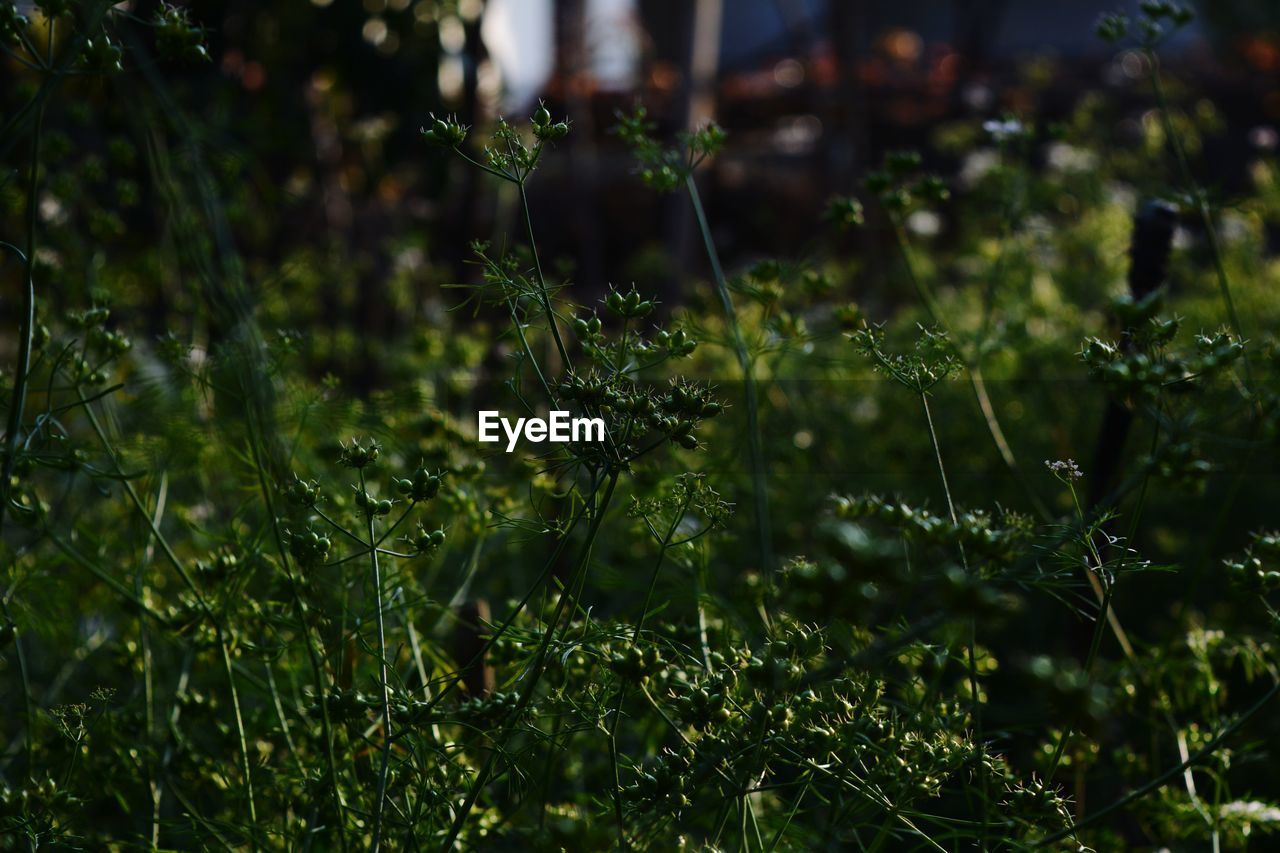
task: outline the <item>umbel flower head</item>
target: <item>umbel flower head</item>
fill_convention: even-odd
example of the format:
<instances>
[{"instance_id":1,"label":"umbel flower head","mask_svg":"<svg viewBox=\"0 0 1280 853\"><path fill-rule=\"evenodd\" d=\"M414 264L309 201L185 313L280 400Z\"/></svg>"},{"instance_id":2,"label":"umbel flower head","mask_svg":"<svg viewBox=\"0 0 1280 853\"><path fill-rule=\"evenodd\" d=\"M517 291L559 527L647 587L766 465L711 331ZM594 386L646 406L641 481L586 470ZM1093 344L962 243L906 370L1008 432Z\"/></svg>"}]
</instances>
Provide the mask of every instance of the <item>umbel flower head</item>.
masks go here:
<instances>
[{"instance_id":1,"label":"umbel flower head","mask_svg":"<svg viewBox=\"0 0 1280 853\"><path fill-rule=\"evenodd\" d=\"M1053 461L1045 460L1045 464L1049 471L1056 477L1064 482L1069 482L1081 479L1084 475L1074 460L1070 459Z\"/></svg>"}]
</instances>

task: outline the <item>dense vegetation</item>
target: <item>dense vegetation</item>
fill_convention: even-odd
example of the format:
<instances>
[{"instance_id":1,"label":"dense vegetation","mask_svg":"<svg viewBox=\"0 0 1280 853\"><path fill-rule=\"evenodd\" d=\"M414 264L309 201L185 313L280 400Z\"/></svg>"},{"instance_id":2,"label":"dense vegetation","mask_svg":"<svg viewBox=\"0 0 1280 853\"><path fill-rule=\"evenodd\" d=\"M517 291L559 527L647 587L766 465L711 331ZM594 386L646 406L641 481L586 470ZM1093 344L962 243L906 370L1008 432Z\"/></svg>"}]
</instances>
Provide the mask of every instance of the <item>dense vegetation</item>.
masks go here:
<instances>
[{"instance_id":1,"label":"dense vegetation","mask_svg":"<svg viewBox=\"0 0 1280 853\"><path fill-rule=\"evenodd\" d=\"M259 252L291 202L255 181L253 153L208 134L198 95L171 82L206 56L201 27L175 6L144 18L100 0L0 3L0 34L13 75L0 134L5 428L0 496L0 848L546 849L1263 849L1280 822L1274 592L1280 588L1280 537L1276 524L1280 273L1270 240L1280 221L1280 161L1260 149L1248 193L1219 199L1197 181L1202 140L1223 130L1212 106L1160 71L1159 45L1188 15L1161 1L1099 23L1099 35L1130 50L1150 87L1137 135L1122 136L1106 99L1083 95L1069 121L1050 126L1029 115L939 125L931 155L891 152L857 195L832 198L825 232L809 255L722 268L697 178L727 145L716 125L668 140L641 109L619 114L614 132L635 158L638 192L669 193L692 212L710 275L676 299L600 282L574 283L556 259L542 256L527 191L574 123L540 106L529 119L477 129L402 103L423 133L411 154L422 174L465 175L506 201L498 232L470 245L466 276L440 273L441 236L390 229L383 266L318 236ZM606 442L502 446L477 442L478 409L521 415L564 409L606 420Z\"/></svg>"}]
</instances>

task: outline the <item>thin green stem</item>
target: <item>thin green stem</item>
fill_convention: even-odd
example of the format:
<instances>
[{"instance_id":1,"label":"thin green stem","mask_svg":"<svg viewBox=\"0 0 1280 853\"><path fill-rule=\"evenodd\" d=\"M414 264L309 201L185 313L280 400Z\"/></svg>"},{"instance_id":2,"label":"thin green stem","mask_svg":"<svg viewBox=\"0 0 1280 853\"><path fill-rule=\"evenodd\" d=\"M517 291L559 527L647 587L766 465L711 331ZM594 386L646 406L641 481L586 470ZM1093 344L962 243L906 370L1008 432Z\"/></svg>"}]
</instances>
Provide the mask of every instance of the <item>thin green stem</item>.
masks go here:
<instances>
[{"instance_id":1,"label":"thin green stem","mask_svg":"<svg viewBox=\"0 0 1280 853\"><path fill-rule=\"evenodd\" d=\"M1115 584L1107 581L1103 586L1103 591L1083 671L1087 677L1091 672L1099 650L1104 627L1108 622L1111 615L1110 607ZM1077 515L1078 522L1083 526L1085 544L1094 562L1092 567L1086 566L1086 572L1102 578L1103 562L1101 555L1093 540L1093 531L1087 526L1082 506L1077 493L1071 481L1066 481ZM1052 781L1060 762L1073 728L1069 723L1060 734L1047 771L1046 782ZM1146 477L1142 486L1145 490Z\"/></svg>"},{"instance_id":2,"label":"thin green stem","mask_svg":"<svg viewBox=\"0 0 1280 853\"><path fill-rule=\"evenodd\" d=\"M539 298L546 316L548 324L560 358L562 368L567 369L572 366L567 350L559 332L558 323L550 297L548 286L543 273L533 228L533 223L528 203L525 178L523 176L517 183L527 235L539 285Z\"/></svg>"},{"instance_id":3,"label":"thin green stem","mask_svg":"<svg viewBox=\"0 0 1280 853\"><path fill-rule=\"evenodd\" d=\"M507 295L507 302L513 326L519 339L526 358L532 367L539 382L550 399L554 401L555 397L552 387L545 377L524 331L524 327L518 316L516 302Z\"/></svg>"},{"instance_id":4,"label":"thin green stem","mask_svg":"<svg viewBox=\"0 0 1280 853\"><path fill-rule=\"evenodd\" d=\"M694 210L706 254L712 269L715 286L724 311L726 324L730 332L735 353L742 374L748 422L748 437L751 462L755 518L762 566L767 570L772 568L774 560L768 494L768 486L759 419L758 391L752 358L742 331L694 177L691 170L686 177L686 188Z\"/></svg>"},{"instance_id":5,"label":"thin green stem","mask_svg":"<svg viewBox=\"0 0 1280 853\"><path fill-rule=\"evenodd\" d=\"M374 816L373 837L371 849L376 853L381 845L390 755L392 745L390 700L388 679L382 584L374 524L374 514L370 506L365 511L367 526L370 562L375 590L376 622L379 663L379 674L381 713L383 729L383 741L380 752L380 764ZM359 484L362 492L366 491L366 482L362 468L359 477Z\"/></svg>"},{"instance_id":6,"label":"thin green stem","mask_svg":"<svg viewBox=\"0 0 1280 853\"><path fill-rule=\"evenodd\" d=\"M931 442L939 472L950 519L953 525L958 525L958 517L956 513L941 452L940 446L927 400L927 393L921 392L920 397L930 436ZM963 548L962 550L962 562L964 559Z\"/></svg>"},{"instance_id":7,"label":"thin green stem","mask_svg":"<svg viewBox=\"0 0 1280 853\"><path fill-rule=\"evenodd\" d=\"M962 353L968 377L985 424L1000 457L1041 517L1048 519L1053 516L1026 479L1009 443L990 399L981 369L978 352ZM941 308L932 292L916 269L913 254L903 224L896 219L892 219L893 232L908 278L924 306L932 324L945 331L950 331L942 318Z\"/></svg>"},{"instance_id":8,"label":"thin green stem","mask_svg":"<svg viewBox=\"0 0 1280 853\"><path fill-rule=\"evenodd\" d=\"M1180 135L1174 126L1167 96L1163 84L1158 54L1149 45L1145 50L1151 69L1151 80L1163 128L1174 152L1182 180L1192 197L1206 234L1218 284L1235 335L1241 342L1245 340L1243 328L1236 310L1217 229L1204 193L1195 179ZM1242 359L1247 376L1250 370L1246 354Z\"/></svg>"},{"instance_id":9,"label":"thin green stem","mask_svg":"<svg viewBox=\"0 0 1280 853\"><path fill-rule=\"evenodd\" d=\"M2 473L0 477L0 531L9 505L12 476L16 462L19 437L22 427L30 368L35 317L35 297L34 274L36 230L38 199L41 133L44 113L43 100L37 108L31 144L30 170L27 199L27 237L25 251L23 255L24 275L19 331L19 351L8 415Z\"/></svg>"},{"instance_id":10,"label":"thin green stem","mask_svg":"<svg viewBox=\"0 0 1280 853\"><path fill-rule=\"evenodd\" d=\"M153 662L150 629L147 618L139 617L138 621L139 637L139 653L143 677L144 725L147 746L151 748L155 740L155 704ZM161 828L160 813L161 789L153 751L149 748L146 763L146 771L151 810L150 846L152 850L158 849ZM146 573L154 557L154 543L149 541L144 549L135 578L134 593L139 602L145 602L146 590ZM159 525L167 502L168 480L167 475L162 474L156 496L154 520Z\"/></svg>"},{"instance_id":11,"label":"thin green stem","mask_svg":"<svg viewBox=\"0 0 1280 853\"><path fill-rule=\"evenodd\" d=\"M986 849L987 805L987 777L981 767L981 756L983 737L983 718L981 697L977 674L976 655L976 621L972 616L969 621L969 639L967 651L967 673L971 695L975 731L974 744L974 758L981 781L981 819L982 827L980 840L982 849ZM958 526L958 518L951 493L939 442L927 399L927 393L922 391L920 396L943 488L951 524ZM964 547L961 543L958 547L963 569L967 575L970 569Z\"/></svg>"}]
</instances>

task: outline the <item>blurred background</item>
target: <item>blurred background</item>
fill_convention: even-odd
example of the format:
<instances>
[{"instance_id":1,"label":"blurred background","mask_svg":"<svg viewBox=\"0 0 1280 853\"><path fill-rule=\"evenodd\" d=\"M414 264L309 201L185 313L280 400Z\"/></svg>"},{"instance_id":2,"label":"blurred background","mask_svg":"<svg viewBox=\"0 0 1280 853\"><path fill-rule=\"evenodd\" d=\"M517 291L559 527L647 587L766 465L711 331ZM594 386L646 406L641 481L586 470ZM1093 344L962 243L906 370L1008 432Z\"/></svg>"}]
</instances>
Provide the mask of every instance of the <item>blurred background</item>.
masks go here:
<instances>
[{"instance_id":1,"label":"blurred background","mask_svg":"<svg viewBox=\"0 0 1280 853\"><path fill-rule=\"evenodd\" d=\"M983 120L1015 115L1034 131L1033 169L1080 152L1051 144L1056 129L1088 106L1096 133L1091 157L1138 146L1156 121L1144 55L1100 40L1093 29L1110 0L878 0L487 0L198 0L184 5L205 32L209 61L127 68L109 79L75 82L78 106L51 116L50 166L62 170L42 203L48 270L88 272L59 278L55 288L69 305L88 301L95 286L110 290L115 304L133 301L156 336L170 329L191 292L147 273L147 255L190 207L226 223L213 230L268 322L335 333L314 367L378 385L377 341L403 333L446 283L472 279L470 239L506 239L515 197L486 176L420 141L419 129L432 113L452 115L482 131L501 115L524 120L540 98L575 130L546 157L531 190L539 241L582 303L612 283L656 290L667 305L678 304L689 277L706 273L687 203L642 190L626 148L609 133L617 110L644 104L664 137L714 119L729 131L727 148L700 176L721 256L735 269L763 257L803 258L813 253L871 259L886 234L873 227L819 247L823 208L834 193L854 193L887 149L922 149L927 165L961 191L993 166L995 148L977 132ZM1280 105L1280 6L1249 0L1215 0L1162 49L1175 98L1204 131L1194 164L1202 183L1226 197L1247 184L1251 159L1276 145ZM38 83L9 58L10 80L0 104L14 110ZM104 268L101 247L109 241L115 254L135 243L140 263L123 272ZM0 200L11 223L23 216L22 182L8 181ZM917 221L920 232L945 242L954 226L945 211ZM140 21L152 20L160 3L137 0L123 5ZM19 169L25 151L6 156Z\"/></svg>"}]
</instances>

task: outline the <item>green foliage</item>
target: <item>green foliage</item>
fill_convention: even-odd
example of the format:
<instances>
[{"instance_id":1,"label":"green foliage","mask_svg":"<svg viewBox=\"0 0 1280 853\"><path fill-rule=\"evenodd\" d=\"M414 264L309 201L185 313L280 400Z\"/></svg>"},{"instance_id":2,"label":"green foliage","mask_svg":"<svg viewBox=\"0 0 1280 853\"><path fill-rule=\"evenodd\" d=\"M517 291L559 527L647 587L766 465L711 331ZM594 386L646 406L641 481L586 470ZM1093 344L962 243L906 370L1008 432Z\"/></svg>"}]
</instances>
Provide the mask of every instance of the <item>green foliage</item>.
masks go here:
<instances>
[{"instance_id":1,"label":"green foliage","mask_svg":"<svg viewBox=\"0 0 1280 853\"><path fill-rule=\"evenodd\" d=\"M1051 849L1242 848L1280 827L1272 760L1280 556L1272 477L1280 433L1278 265L1260 237L1280 211L1277 162L1259 158L1255 192L1219 207L1189 177L1190 140L1213 129L1161 101L1147 135L1126 148L1111 140L1105 104L1089 95L1048 143L1028 116L939 128L936 148L987 164L941 179L913 151L889 154L858 197L833 198L829 252L723 270L695 178L728 144L714 124L662 144L643 108L619 118L618 133L653 189L688 193L713 276L676 299L631 285L574 283L541 257L527 190L572 125L539 104L529 122L475 128L432 116L418 156L443 171L446 158L494 183L516 228L471 245L472 274L461 282L430 263L437 234L386 237L398 264L372 274L318 237L267 256L238 252L287 201L247 189L241 152L205 148L177 105L141 137L98 118L100 75L136 70L158 88L152 56L181 65L206 60L202 28L177 6L142 21L114 3L0 3L0 38L24 78L0 141L13 180L0 187L4 285L26 298L3 320L16 357L4 372L5 424L0 512L0 848L485 849ZM1191 236L1172 248L1161 288L1125 297L1131 204L1117 185L1172 199ZM606 440L523 446L509 455L477 440L475 412L486 407L533 415L557 409L604 420ZM1098 28L1112 42L1135 31L1149 55L1188 15L1173 3L1141 3L1138 24L1110 15ZM380 334L350 317L372 275L392 331ZM887 251L866 265L841 251L840 241L868 233ZM918 227L922 214L946 223L945 241ZM354 361L369 373L358 385L334 372Z\"/></svg>"}]
</instances>

